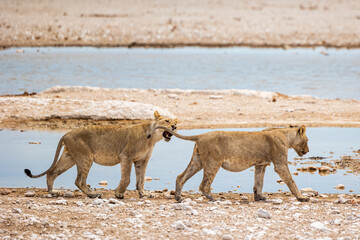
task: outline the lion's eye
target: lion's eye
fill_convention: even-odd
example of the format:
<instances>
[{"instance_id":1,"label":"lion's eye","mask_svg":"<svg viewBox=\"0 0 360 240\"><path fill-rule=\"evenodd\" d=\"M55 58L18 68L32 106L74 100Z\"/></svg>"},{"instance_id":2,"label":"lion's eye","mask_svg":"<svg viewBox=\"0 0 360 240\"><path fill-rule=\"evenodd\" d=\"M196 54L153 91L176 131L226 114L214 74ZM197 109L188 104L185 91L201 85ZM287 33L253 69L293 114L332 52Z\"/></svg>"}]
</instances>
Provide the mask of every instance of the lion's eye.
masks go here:
<instances>
[{"instance_id":1,"label":"lion's eye","mask_svg":"<svg viewBox=\"0 0 360 240\"><path fill-rule=\"evenodd\" d=\"M169 123L170 121L169 120L165 120L165 122Z\"/></svg>"}]
</instances>

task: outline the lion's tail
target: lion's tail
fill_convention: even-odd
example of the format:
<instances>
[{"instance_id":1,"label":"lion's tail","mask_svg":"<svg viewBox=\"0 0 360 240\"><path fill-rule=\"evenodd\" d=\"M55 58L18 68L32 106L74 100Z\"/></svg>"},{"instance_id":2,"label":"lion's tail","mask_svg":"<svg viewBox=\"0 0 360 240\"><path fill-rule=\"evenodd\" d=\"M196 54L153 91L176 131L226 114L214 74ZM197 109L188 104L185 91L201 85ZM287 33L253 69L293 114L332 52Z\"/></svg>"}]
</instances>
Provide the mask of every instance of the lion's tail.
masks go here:
<instances>
[{"instance_id":1,"label":"lion's tail","mask_svg":"<svg viewBox=\"0 0 360 240\"><path fill-rule=\"evenodd\" d=\"M199 135L187 136L182 135L177 133L170 129L162 126L158 126L154 128L154 130L158 129L162 129L167 131L168 132L181 139L186 140L193 141L197 141L199 137Z\"/></svg>"},{"instance_id":2,"label":"lion's tail","mask_svg":"<svg viewBox=\"0 0 360 240\"><path fill-rule=\"evenodd\" d=\"M33 178L38 178L43 176L53 169L53 168L57 162L61 149L64 144L64 135L60 140L57 147L54 159L52 164L49 169L42 173L37 175L32 175L31 171L28 169L24 169L25 174L30 177Z\"/></svg>"}]
</instances>

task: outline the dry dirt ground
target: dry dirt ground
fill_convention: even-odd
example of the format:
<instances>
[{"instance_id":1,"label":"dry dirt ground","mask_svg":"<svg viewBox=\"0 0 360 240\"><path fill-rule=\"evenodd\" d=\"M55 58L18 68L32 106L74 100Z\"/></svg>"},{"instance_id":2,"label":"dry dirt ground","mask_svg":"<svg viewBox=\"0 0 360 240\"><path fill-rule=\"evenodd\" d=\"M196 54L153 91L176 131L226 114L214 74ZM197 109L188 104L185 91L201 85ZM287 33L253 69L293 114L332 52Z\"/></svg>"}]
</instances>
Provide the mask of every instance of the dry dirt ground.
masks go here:
<instances>
[{"instance_id":1,"label":"dry dirt ground","mask_svg":"<svg viewBox=\"0 0 360 240\"><path fill-rule=\"evenodd\" d=\"M267 194L268 200L264 202L254 202L251 194L225 193L214 194L220 200L213 202L209 202L198 193L183 192L186 199L183 203L175 202L170 192L166 190L150 191L151 198L138 199L136 191L127 191L124 200L113 199L114 192L109 190L97 189L104 194L102 199L90 199L77 191L63 190L64 196L56 198L51 198L44 189L10 189L1 188L0 193L0 239L185 239L350 239L360 239L360 195L351 194L341 195L317 195L317 191L310 191L311 200L307 203L299 203L288 193Z\"/></svg>"},{"instance_id":2,"label":"dry dirt ground","mask_svg":"<svg viewBox=\"0 0 360 240\"><path fill-rule=\"evenodd\" d=\"M360 47L360 1L356 0L339 1L335 0L305 0L299 1L277 0L260 0L246 1L226 0L172 1L162 0L140 1L125 0L119 1L106 0L102 1L82 0L56 0L52 1L42 0L0 0L0 47L23 46L139 46L166 47L179 46L242 46L265 47L293 47L297 46L306 47L320 46L335 47Z\"/></svg>"}]
</instances>

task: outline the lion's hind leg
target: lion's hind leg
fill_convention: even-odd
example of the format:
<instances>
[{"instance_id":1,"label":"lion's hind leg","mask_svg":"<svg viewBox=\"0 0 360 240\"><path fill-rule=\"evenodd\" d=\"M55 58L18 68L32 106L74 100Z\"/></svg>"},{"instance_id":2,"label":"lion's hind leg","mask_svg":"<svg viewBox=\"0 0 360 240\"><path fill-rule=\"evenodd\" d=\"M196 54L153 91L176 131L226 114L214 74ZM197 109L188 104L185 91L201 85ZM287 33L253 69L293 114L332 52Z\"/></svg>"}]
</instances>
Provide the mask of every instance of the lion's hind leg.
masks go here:
<instances>
[{"instance_id":1,"label":"lion's hind leg","mask_svg":"<svg viewBox=\"0 0 360 240\"><path fill-rule=\"evenodd\" d=\"M267 166L268 165L256 165L255 168L254 181L254 185L253 189L254 193L254 197L255 201L267 200L266 199L262 194L263 184L265 170Z\"/></svg>"},{"instance_id":2,"label":"lion's hind leg","mask_svg":"<svg viewBox=\"0 0 360 240\"><path fill-rule=\"evenodd\" d=\"M89 160L87 161L86 162L85 157L83 161L79 160L77 163L77 177L75 181L75 185L85 194L89 197L92 198L100 197L101 199L101 194L95 192L90 190L86 183L87 178L88 174L93 162Z\"/></svg>"},{"instance_id":3,"label":"lion's hind leg","mask_svg":"<svg viewBox=\"0 0 360 240\"><path fill-rule=\"evenodd\" d=\"M179 202L182 202L181 191L185 182L202 169L202 165L200 159L196 146L195 147L193 153L192 158L189 164L185 170L184 172L177 176L176 185L175 199Z\"/></svg>"},{"instance_id":4,"label":"lion's hind leg","mask_svg":"<svg viewBox=\"0 0 360 240\"><path fill-rule=\"evenodd\" d=\"M217 162L210 160L209 163L213 163L212 164L204 165L203 179L199 187L200 191L211 201L215 201L211 193L211 185L216 175L220 168L221 164L221 162Z\"/></svg>"},{"instance_id":5,"label":"lion's hind leg","mask_svg":"<svg viewBox=\"0 0 360 240\"><path fill-rule=\"evenodd\" d=\"M60 158L52 170L47 173L47 185L49 193L54 196L57 196L58 194L57 192L53 190L53 185L56 178L63 173L75 165L75 162L65 148Z\"/></svg>"}]
</instances>

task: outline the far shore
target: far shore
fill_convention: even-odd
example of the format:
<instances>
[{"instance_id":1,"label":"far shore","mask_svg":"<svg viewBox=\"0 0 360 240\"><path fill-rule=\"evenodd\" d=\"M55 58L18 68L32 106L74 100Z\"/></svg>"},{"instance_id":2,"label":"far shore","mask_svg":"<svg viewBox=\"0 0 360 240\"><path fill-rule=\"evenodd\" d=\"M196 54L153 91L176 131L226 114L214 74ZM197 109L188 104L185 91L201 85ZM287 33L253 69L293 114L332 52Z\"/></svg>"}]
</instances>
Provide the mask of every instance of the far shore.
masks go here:
<instances>
[{"instance_id":1,"label":"far shore","mask_svg":"<svg viewBox=\"0 0 360 240\"><path fill-rule=\"evenodd\" d=\"M315 47L319 46L339 48L360 48L360 1L324 1L318 0L307 2L280 0L234 1L236 0L216 1L206 0L194 1L186 0L178 2L170 1L146 1L136 2L128 0L118 1L105 0L100 2L88 0L63 1L59 0L49 1L43 0L37 1L33 0L22 2L4 0L0 12L0 48L17 47L66 46L123 47L174 47L187 46L220 47L245 46L250 47L279 47L287 49L293 47Z\"/></svg>"}]
</instances>

